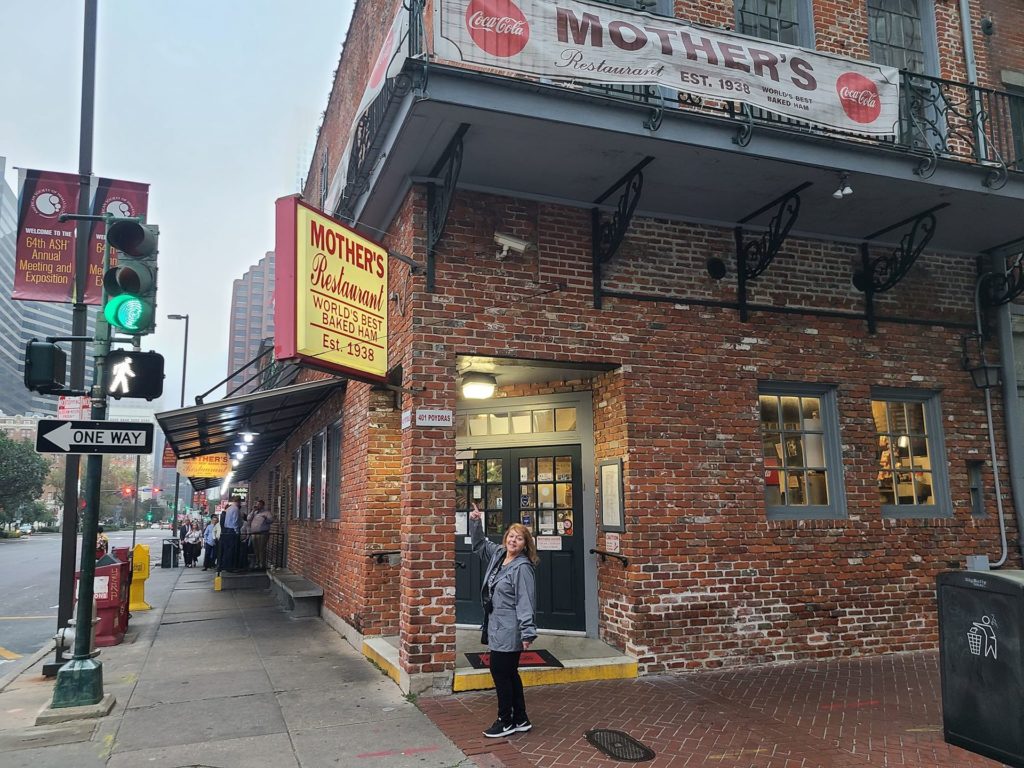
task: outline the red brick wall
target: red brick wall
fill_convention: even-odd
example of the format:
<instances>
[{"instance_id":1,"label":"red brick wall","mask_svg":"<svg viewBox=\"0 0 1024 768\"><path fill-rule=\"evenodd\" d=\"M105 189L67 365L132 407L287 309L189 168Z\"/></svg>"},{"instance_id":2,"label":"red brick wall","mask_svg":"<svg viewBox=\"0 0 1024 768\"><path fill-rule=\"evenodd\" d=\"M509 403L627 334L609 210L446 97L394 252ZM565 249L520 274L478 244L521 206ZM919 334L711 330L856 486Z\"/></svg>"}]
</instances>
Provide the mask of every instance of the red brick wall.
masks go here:
<instances>
[{"instance_id":1,"label":"red brick wall","mask_svg":"<svg viewBox=\"0 0 1024 768\"><path fill-rule=\"evenodd\" d=\"M758 313L742 324L735 309L611 299L597 312L591 306L588 212L481 195L457 195L437 266L438 294L416 302L422 331L409 384L426 387L437 405L453 407L454 356L465 353L623 364L617 378L596 382L595 401L621 404L595 410L598 457L614 455L610 446L625 441L627 530L621 542L632 563L625 573L608 564L601 571L602 633L637 655L647 671L930 647L935 643L934 575L978 551L996 552L995 519L971 519L965 461L985 457L985 432L979 394L958 364L960 329L882 323L873 337L862 320ZM837 521L771 522L765 520L757 382L783 380L837 384L849 518ZM871 386L899 386L941 391L955 516L944 520L883 520L878 512ZM609 266L617 288L649 292L666 285L674 296L732 296L734 281L712 282L702 267L709 251L721 254L732 233L638 220L629 235L629 245ZM768 303L860 310L860 298L849 282L857 261L849 248L794 242L794 256L782 257L752 288L752 298ZM970 323L973 261L927 253L898 289L879 297L879 311ZM454 514L450 441L444 434L409 432L402 440L411 457L403 469L433 489L412 502L427 501L435 536ZM493 229L537 236L538 248L503 262L494 258ZM402 536L429 532L408 523Z\"/></svg>"},{"instance_id":2,"label":"red brick wall","mask_svg":"<svg viewBox=\"0 0 1024 768\"><path fill-rule=\"evenodd\" d=\"M592 308L589 211L485 195L457 194L437 261L436 294L423 293L424 278L392 259L390 322L391 365L402 369L402 408L456 408L455 356L469 354L609 363L620 367L594 380L595 458L623 458L627 525L621 546L631 563L598 565L602 637L638 656L647 671L932 647L935 641L933 577L971 553L996 551L996 521L969 517L966 462L987 455L981 399L958 363L960 328L885 323L871 336L863 320L756 312L743 324L734 309L687 303L688 299L731 302L736 296L732 233L726 229L636 219L621 250L606 268L606 288L672 297L672 301L646 302L607 298L602 311ZM398 413L364 385L350 384L344 399L345 431L342 521L292 524L291 566L325 586L327 606L365 633L400 632L402 665L410 674L448 672L454 664L453 594L454 440L451 430L398 429ZM779 380L837 384L849 516L837 521L775 522L766 520L757 403L757 382ZM884 384L941 391L954 517L941 520L882 520L878 510L870 388ZM862 296L850 284L861 258L853 247L793 240L763 277L751 283L749 301L779 306L862 312ZM318 190L320 150L329 144L333 173L393 4L359 0L306 187ZM878 313L970 323L974 262L926 252L900 286L876 298ZM863 0L814 3L817 49L868 59L866 11ZM414 186L382 239L390 249L425 262L425 193ZM957 3L935 8L943 76L965 80ZM732 2L677 1L678 15L716 26L733 26ZM973 25L981 72L1020 63L1019 45L996 52ZM493 231L507 231L536 245L523 256L496 260ZM998 0L991 7L1004 41L1021 34L1017 4ZM328 415L318 414L279 453L288 481L292 452ZM373 565L364 551L397 546L402 552L401 566ZM723 281L710 280L704 266L709 255L723 259L730 271Z\"/></svg>"}]
</instances>

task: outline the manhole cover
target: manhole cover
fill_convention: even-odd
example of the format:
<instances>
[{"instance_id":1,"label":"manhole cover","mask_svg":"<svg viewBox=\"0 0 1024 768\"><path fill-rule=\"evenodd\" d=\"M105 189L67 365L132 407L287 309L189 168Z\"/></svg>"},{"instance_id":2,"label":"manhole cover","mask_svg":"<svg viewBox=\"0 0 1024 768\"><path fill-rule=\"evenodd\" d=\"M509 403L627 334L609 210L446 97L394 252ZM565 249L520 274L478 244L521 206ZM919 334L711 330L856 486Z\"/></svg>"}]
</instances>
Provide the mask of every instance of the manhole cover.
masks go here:
<instances>
[{"instance_id":1,"label":"manhole cover","mask_svg":"<svg viewBox=\"0 0 1024 768\"><path fill-rule=\"evenodd\" d=\"M624 732L605 729L596 729L586 732L585 737L590 744L608 756L619 761L640 762L652 760L656 756L655 752Z\"/></svg>"}]
</instances>

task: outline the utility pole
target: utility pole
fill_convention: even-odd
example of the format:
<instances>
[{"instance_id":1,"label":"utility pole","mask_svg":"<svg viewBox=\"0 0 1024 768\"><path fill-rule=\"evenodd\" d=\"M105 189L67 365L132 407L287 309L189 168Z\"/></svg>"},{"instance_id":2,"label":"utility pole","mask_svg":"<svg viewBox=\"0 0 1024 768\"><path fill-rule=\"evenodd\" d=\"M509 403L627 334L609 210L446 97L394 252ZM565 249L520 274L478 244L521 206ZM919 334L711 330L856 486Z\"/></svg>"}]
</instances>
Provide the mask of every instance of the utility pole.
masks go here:
<instances>
[{"instance_id":1,"label":"utility pole","mask_svg":"<svg viewBox=\"0 0 1024 768\"><path fill-rule=\"evenodd\" d=\"M78 213L84 215L89 213L92 172L97 11L97 0L85 0L79 158L79 190ZM72 616L74 597L76 547L78 528L78 488L81 456L68 454L65 458L61 552L59 584L57 627L58 631L68 626ZM77 337L85 336L88 324L88 306L84 303L88 276L89 238L89 221L79 220L77 224L75 265L74 298L71 335ZM70 389L83 390L85 383L85 343L74 342L71 351ZM62 645L58 643L54 662L43 665L43 674L49 677L56 675L65 662Z\"/></svg>"}]
</instances>

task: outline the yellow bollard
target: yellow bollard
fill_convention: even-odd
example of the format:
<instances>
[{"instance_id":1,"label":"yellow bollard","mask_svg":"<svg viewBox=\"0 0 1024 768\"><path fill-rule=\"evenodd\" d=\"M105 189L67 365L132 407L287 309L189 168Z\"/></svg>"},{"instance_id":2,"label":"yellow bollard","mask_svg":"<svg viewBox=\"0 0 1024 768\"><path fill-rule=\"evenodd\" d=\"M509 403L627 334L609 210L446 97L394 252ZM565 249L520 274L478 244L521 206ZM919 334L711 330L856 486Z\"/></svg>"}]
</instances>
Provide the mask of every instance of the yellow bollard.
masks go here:
<instances>
[{"instance_id":1,"label":"yellow bollard","mask_svg":"<svg viewBox=\"0 0 1024 768\"><path fill-rule=\"evenodd\" d=\"M136 611L150 610L152 606L146 602L144 593L145 583L150 574L150 549L148 545L137 544L132 551L132 579L129 594L130 598L129 611Z\"/></svg>"}]
</instances>

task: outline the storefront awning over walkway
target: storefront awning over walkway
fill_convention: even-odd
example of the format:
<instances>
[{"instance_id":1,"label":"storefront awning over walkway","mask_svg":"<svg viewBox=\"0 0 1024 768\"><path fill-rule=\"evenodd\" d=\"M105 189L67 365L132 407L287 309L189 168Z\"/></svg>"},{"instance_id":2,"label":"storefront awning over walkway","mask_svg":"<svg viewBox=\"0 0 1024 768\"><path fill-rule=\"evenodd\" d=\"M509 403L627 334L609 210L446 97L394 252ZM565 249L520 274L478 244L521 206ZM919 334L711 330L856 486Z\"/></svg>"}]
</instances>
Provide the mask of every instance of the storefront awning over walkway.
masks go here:
<instances>
[{"instance_id":1,"label":"storefront awning over walkway","mask_svg":"<svg viewBox=\"0 0 1024 768\"><path fill-rule=\"evenodd\" d=\"M219 453L235 454L244 432L253 434L252 441L234 469L233 481L248 480L300 424L334 392L345 385L345 379L332 378L308 383L251 393L214 402L157 414L156 418L179 459ZM224 478L188 478L195 488L201 490L220 485Z\"/></svg>"}]
</instances>

